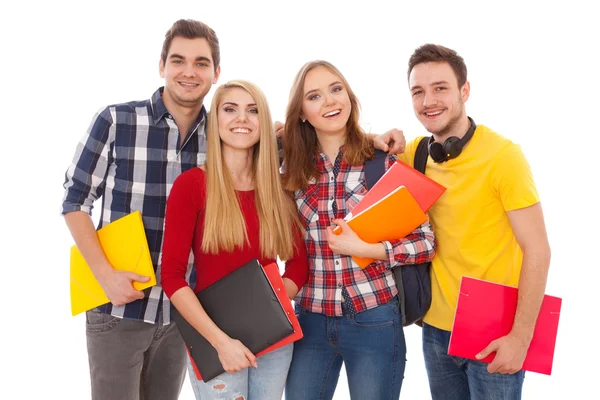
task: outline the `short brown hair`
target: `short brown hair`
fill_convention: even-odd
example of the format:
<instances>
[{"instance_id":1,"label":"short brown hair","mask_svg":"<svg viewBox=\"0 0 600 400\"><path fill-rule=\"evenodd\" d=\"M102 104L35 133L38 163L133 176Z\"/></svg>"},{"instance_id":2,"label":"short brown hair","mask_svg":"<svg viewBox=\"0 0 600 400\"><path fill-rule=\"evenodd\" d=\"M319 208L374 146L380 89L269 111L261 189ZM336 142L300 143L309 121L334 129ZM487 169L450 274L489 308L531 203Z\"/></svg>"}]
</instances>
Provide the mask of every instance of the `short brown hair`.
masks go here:
<instances>
[{"instance_id":1,"label":"short brown hair","mask_svg":"<svg viewBox=\"0 0 600 400\"><path fill-rule=\"evenodd\" d=\"M417 48L411 56L408 63L408 68L407 77L410 78L410 73L416 65L429 62L447 62L453 70L457 79L459 88L463 86L467 80L467 68L463 58L454 50L445 47L440 45L432 44L426 44Z\"/></svg>"},{"instance_id":2,"label":"short brown hair","mask_svg":"<svg viewBox=\"0 0 600 400\"><path fill-rule=\"evenodd\" d=\"M214 30L202 22L190 19L180 19L174 23L170 29L166 32L161 54L161 59L165 64L172 40L176 37L183 37L188 39L205 38L208 42L211 48L212 57L215 71L220 66L220 50L218 38Z\"/></svg>"}]
</instances>

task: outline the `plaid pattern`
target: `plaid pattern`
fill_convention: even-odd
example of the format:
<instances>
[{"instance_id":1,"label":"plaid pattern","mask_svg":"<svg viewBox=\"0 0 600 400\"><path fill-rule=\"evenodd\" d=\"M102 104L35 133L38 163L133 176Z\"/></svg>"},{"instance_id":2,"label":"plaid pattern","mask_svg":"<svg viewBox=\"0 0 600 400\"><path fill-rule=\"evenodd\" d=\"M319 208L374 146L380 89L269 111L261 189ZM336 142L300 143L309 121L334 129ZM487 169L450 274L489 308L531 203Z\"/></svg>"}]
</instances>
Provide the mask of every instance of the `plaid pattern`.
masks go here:
<instances>
[{"instance_id":1,"label":"plaid pattern","mask_svg":"<svg viewBox=\"0 0 600 400\"><path fill-rule=\"evenodd\" d=\"M355 207L367 191L363 166L352 166L343 162L343 146L333 165L325 154L320 153L315 156L315 161L320 174L318 181L310 182L307 187L296 192L295 197L300 217L306 229L305 236L309 261L310 272L308 281L294 300L309 311L330 316L342 316L341 306L343 289L348 293L345 302L349 298L357 313L388 303L398 293L391 268L398 265L423 263L431 260L435 252L435 240L429 223L425 223L405 238L394 242L383 242L388 256L388 260L375 262L363 270L353 262L352 257L333 253L326 242L326 229L334 218L342 218ZM386 170L397 160L396 156L389 156L386 165Z\"/></svg>"},{"instance_id":2,"label":"plaid pattern","mask_svg":"<svg viewBox=\"0 0 600 400\"><path fill-rule=\"evenodd\" d=\"M206 144L205 128L206 112L203 106L196 122L186 137L183 146L180 146L179 130L174 120L167 110L162 99L163 88L159 88L150 100L111 105L99 111L94 117L88 130L77 147L73 161L66 173L64 186L65 193L62 205L62 214L81 210L91 215L94 201L102 197L102 206L98 229L115 220L137 210L141 212L157 280L160 280L160 265L163 236L166 200L174 181L182 172L205 162ZM100 307L101 311L120 317L144 321L150 323L157 323L159 310L163 309L163 324L170 322L169 301L159 285L146 290L146 298L116 308L110 303ZM188 267L188 281L196 282L190 275L193 270L193 261L191 257Z\"/></svg>"}]
</instances>

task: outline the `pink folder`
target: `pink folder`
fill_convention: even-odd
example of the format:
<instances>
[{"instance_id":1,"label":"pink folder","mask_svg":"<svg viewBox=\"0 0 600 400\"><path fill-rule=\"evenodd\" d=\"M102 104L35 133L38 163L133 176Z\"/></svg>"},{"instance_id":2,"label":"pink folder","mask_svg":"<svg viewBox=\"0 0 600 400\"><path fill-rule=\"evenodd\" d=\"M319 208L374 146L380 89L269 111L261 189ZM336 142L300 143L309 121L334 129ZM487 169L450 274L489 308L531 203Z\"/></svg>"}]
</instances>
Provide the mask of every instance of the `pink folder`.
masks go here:
<instances>
[{"instance_id":1,"label":"pink folder","mask_svg":"<svg viewBox=\"0 0 600 400\"><path fill-rule=\"evenodd\" d=\"M488 346L490 342L509 333L512 327L517 306L518 294L517 288L463 276L461 283L448 354L474 360L476 355ZM536 324L533 337L523 366L523 370L551 375L554 352L561 307L561 298L545 295L541 307ZM482 361L489 363L494 359L494 352Z\"/></svg>"}]
</instances>

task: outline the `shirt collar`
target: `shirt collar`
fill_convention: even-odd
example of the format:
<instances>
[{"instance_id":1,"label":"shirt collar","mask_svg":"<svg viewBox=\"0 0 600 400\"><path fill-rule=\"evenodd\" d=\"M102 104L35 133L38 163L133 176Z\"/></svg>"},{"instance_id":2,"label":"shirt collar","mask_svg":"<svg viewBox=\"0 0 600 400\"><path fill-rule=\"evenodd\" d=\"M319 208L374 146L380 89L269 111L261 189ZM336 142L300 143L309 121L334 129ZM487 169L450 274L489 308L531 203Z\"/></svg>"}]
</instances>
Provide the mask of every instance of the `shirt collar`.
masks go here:
<instances>
[{"instance_id":1,"label":"shirt collar","mask_svg":"<svg viewBox=\"0 0 600 400\"><path fill-rule=\"evenodd\" d=\"M162 95L164 91L164 87L159 87L153 94L151 98L151 104L153 120L154 124L157 124L160 120L164 118L170 114L165 105L163 100ZM198 116L196 121L195 126L203 122L207 115L206 109L203 105Z\"/></svg>"}]
</instances>

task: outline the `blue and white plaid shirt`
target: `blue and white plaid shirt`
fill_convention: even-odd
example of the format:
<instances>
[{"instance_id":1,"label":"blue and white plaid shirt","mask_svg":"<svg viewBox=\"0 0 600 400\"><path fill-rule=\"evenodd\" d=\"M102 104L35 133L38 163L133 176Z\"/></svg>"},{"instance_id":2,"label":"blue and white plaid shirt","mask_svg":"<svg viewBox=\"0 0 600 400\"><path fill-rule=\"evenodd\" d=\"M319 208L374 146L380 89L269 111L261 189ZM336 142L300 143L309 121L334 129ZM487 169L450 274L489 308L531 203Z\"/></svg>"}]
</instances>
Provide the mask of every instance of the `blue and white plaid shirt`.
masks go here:
<instances>
[{"instance_id":1,"label":"blue and white plaid shirt","mask_svg":"<svg viewBox=\"0 0 600 400\"><path fill-rule=\"evenodd\" d=\"M67 171L64 185L65 191L61 214L77 211L83 211L90 214L95 200L102 197L102 207L98 229L136 210L141 212L157 280L160 280L160 265L167 197L176 178L183 172L204 163L206 158L206 111L204 106L181 147L178 127L166 108L162 99L163 88L159 88L149 100L107 106L95 115L87 132L79 143L72 163ZM145 290L145 299L135 301L124 306L114 306L110 303L100 307L100 311L120 317L158 324L158 312L163 309L163 324L170 322L170 303L159 285ZM188 268L188 280L193 269L193 260L191 256Z\"/></svg>"}]
</instances>

